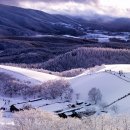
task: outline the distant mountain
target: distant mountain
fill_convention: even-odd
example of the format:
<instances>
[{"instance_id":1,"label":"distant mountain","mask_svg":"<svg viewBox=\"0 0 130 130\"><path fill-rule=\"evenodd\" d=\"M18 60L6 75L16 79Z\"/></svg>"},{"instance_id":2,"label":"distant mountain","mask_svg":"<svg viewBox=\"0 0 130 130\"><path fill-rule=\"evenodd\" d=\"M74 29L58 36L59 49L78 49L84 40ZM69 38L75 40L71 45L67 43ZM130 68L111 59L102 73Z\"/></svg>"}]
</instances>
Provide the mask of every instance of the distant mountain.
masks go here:
<instances>
[{"instance_id":1,"label":"distant mountain","mask_svg":"<svg viewBox=\"0 0 130 130\"><path fill-rule=\"evenodd\" d=\"M96 17L95 15L95 18L87 19L77 18L77 20L80 21L80 24L84 25L87 29L90 28L88 29L97 30L109 31L116 32L130 32L130 18L115 18L107 16L101 17L103 16L98 16Z\"/></svg>"},{"instance_id":2,"label":"distant mountain","mask_svg":"<svg viewBox=\"0 0 130 130\"><path fill-rule=\"evenodd\" d=\"M30 9L25 9L17 7L12 6L2 5L0 3L0 36L26 36L43 34L56 35L54 34L63 35L67 34L70 35L82 35L86 32L88 28L92 29L114 31L130 31L130 19L126 18L111 18L107 16L102 17L100 16L94 16L94 18L89 18L89 17L84 19L70 16L66 16L53 14L49 14L41 11Z\"/></svg>"},{"instance_id":3,"label":"distant mountain","mask_svg":"<svg viewBox=\"0 0 130 130\"><path fill-rule=\"evenodd\" d=\"M83 33L83 32L80 26L81 26L77 21L66 16L58 15L54 15L48 14L44 12L36 10L29 9L25 9L11 6L4 5L0 5L0 35L3 36L24 36L42 34L69 34L78 35Z\"/></svg>"}]
</instances>

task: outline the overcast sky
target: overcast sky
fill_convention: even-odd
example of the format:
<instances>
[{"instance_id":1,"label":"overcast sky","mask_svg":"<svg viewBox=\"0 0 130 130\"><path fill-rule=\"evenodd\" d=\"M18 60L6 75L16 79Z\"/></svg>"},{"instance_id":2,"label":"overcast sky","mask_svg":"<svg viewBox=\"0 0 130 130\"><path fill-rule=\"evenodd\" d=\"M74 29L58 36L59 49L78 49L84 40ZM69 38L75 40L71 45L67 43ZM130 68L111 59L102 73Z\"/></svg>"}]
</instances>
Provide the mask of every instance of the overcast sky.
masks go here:
<instances>
[{"instance_id":1,"label":"overcast sky","mask_svg":"<svg viewBox=\"0 0 130 130\"><path fill-rule=\"evenodd\" d=\"M26 8L29 8L41 10L50 13L58 13L63 14L76 15L80 15L84 16L94 14L108 15L112 16L123 17L130 17L129 15L130 13L130 0L0 0L0 3L3 4L18 6Z\"/></svg>"}]
</instances>

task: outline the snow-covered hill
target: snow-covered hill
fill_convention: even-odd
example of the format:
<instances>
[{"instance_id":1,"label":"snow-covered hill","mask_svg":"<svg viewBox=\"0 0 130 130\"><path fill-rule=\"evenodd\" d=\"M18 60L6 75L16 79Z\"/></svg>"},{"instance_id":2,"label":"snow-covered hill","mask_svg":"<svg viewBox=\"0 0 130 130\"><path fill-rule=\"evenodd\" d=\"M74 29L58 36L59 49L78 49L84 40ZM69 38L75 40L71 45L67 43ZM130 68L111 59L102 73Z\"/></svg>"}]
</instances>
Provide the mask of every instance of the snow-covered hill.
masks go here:
<instances>
[{"instance_id":1,"label":"snow-covered hill","mask_svg":"<svg viewBox=\"0 0 130 130\"><path fill-rule=\"evenodd\" d=\"M130 65L103 65L103 66L88 70L82 74L74 77L68 78L61 78L68 80L70 83L74 91L73 95L73 99L74 103L77 99L76 98L77 93L79 96L79 100L82 100L87 101L88 97L88 93L91 89L92 88L99 88L103 96L103 101L108 104L109 104L126 95L129 93L130 93ZM37 84L50 80L60 79L61 77L56 76L49 74L44 73L22 68L9 66L1 65L0 66L0 72L3 72L13 76L14 77L18 79L22 82L29 81L33 84ZM119 110L120 113L126 112L130 113L130 105L129 107L130 100L130 96L127 97L121 100L114 104L118 106ZM46 103L40 101L40 105L37 101L36 106L34 102L33 105L34 107L39 105L40 106L44 105ZM120 76L119 71L123 72L123 74L121 74ZM51 109L53 112L53 108L48 108ZM49 107L48 105L47 108Z\"/></svg>"},{"instance_id":2,"label":"snow-covered hill","mask_svg":"<svg viewBox=\"0 0 130 130\"><path fill-rule=\"evenodd\" d=\"M33 85L41 83L49 80L53 80L60 79L60 77L45 73L35 71L27 69L16 67L1 65L0 66L0 72L2 72L8 74L17 79L21 81L22 82L28 82L28 81Z\"/></svg>"},{"instance_id":3,"label":"snow-covered hill","mask_svg":"<svg viewBox=\"0 0 130 130\"><path fill-rule=\"evenodd\" d=\"M73 78L70 80L71 84L72 89L73 88L75 95L78 94L80 99L85 100L87 100L88 96L88 93L91 88L96 88L100 89L101 93L102 93L104 102L108 103L108 104L120 98L129 93L130 93L130 65L105 65L103 69L99 70L89 74L82 74L82 75L75 78ZM119 106L120 112L130 112L130 107L128 104L130 101L130 97L127 97L127 98L120 101L116 103ZM121 76L119 75L119 71L123 71L124 74ZM106 72L105 71L105 70L110 70ZM124 76L125 74L125 78Z\"/></svg>"}]
</instances>

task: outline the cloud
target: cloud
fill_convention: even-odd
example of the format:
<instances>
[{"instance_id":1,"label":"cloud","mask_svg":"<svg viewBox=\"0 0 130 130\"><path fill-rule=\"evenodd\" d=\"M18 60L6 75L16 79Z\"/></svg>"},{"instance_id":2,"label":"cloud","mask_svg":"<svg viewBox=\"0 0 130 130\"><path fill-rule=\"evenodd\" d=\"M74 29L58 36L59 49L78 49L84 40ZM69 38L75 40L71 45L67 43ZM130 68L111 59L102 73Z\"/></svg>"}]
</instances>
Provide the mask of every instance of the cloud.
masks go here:
<instances>
[{"instance_id":1,"label":"cloud","mask_svg":"<svg viewBox=\"0 0 130 130\"><path fill-rule=\"evenodd\" d=\"M0 4L4 4L17 6L27 8L37 9L40 10L50 13L68 14L71 15L85 16L98 14L105 15L115 16L122 17L129 17L130 9L129 4L130 6L130 0L94 0L0 0Z\"/></svg>"},{"instance_id":2,"label":"cloud","mask_svg":"<svg viewBox=\"0 0 130 130\"><path fill-rule=\"evenodd\" d=\"M47 3L58 3L56 2L61 3L65 2L64 3L70 2L83 3L98 3L98 0L0 0L1 5L2 4L15 5L20 5L18 4L22 1L23 2L31 2L36 3L40 2Z\"/></svg>"},{"instance_id":3,"label":"cloud","mask_svg":"<svg viewBox=\"0 0 130 130\"><path fill-rule=\"evenodd\" d=\"M37 0L37 2L33 2L33 0L29 1L22 0L24 1L20 1L19 4L21 6L27 8L39 9L40 10L51 13L69 14L70 15L81 15L83 13L92 12L93 8L92 10L93 6L97 6L96 5L97 0L49 0L49 4L47 1L48 0L44 0L44 3L43 0ZM51 2L52 1L54 2ZM88 10L90 11L87 11Z\"/></svg>"},{"instance_id":4,"label":"cloud","mask_svg":"<svg viewBox=\"0 0 130 130\"><path fill-rule=\"evenodd\" d=\"M70 2L83 3L92 3L90 2L97 3L99 1L97 0L48 0L50 1L46 0L39 0L37 1L44 2L49 2L53 3L58 2L62 3L63 2ZM32 0L30 1L34 1L36 0Z\"/></svg>"},{"instance_id":5,"label":"cloud","mask_svg":"<svg viewBox=\"0 0 130 130\"><path fill-rule=\"evenodd\" d=\"M0 4L11 5L18 5L19 1L20 0L0 0Z\"/></svg>"}]
</instances>

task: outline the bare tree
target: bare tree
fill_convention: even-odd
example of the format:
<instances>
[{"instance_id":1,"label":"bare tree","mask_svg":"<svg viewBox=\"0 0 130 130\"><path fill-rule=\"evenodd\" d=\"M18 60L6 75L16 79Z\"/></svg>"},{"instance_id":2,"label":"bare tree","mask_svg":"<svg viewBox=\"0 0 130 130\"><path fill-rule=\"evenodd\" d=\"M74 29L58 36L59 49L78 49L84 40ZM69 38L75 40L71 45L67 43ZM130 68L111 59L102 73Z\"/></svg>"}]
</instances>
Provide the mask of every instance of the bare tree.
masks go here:
<instances>
[{"instance_id":1,"label":"bare tree","mask_svg":"<svg viewBox=\"0 0 130 130\"><path fill-rule=\"evenodd\" d=\"M116 114L118 114L119 109L117 105L113 105L110 109Z\"/></svg>"},{"instance_id":2,"label":"bare tree","mask_svg":"<svg viewBox=\"0 0 130 130\"><path fill-rule=\"evenodd\" d=\"M100 101L101 103L102 97L102 95L100 90L96 88L92 88L89 92L88 94L88 98L91 103L98 104Z\"/></svg>"},{"instance_id":3,"label":"bare tree","mask_svg":"<svg viewBox=\"0 0 130 130\"><path fill-rule=\"evenodd\" d=\"M130 116L128 115L118 115L104 114L97 116L98 115L83 117L82 119L70 118L69 117L66 119L59 118L58 116L53 113L44 112L43 110L36 110L30 109L32 110L19 111L21 112L14 113L12 121L13 121L13 125L11 124L6 124L6 123L3 125L0 124L0 130L130 130ZM3 117L0 118L2 119Z\"/></svg>"},{"instance_id":4,"label":"bare tree","mask_svg":"<svg viewBox=\"0 0 130 130\"><path fill-rule=\"evenodd\" d=\"M77 68L88 68L93 67L97 65L108 64L117 64L126 63L126 64L130 63L130 60L128 60L128 57L130 57L130 50L120 49L101 48L93 48L81 47L83 48L79 48L67 53L60 55L53 59L48 60L48 61L38 65L39 68L47 69L48 70L61 72L64 71Z\"/></svg>"},{"instance_id":5,"label":"bare tree","mask_svg":"<svg viewBox=\"0 0 130 130\"><path fill-rule=\"evenodd\" d=\"M10 97L23 97L24 99L31 98L35 96L35 98L39 98L50 99L62 98L64 100L71 100L73 91L71 87L70 86L69 82L66 80L60 79L62 80L53 80L45 82L44 83L40 85L36 85L32 86L25 84L10 76L6 74L2 73L0 73L0 95Z\"/></svg>"}]
</instances>

